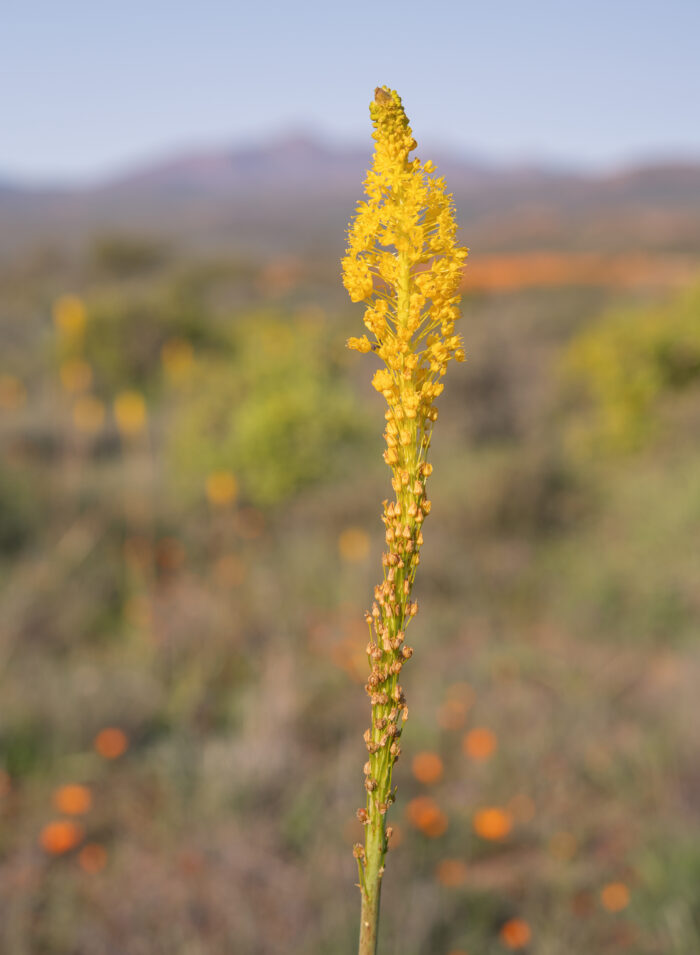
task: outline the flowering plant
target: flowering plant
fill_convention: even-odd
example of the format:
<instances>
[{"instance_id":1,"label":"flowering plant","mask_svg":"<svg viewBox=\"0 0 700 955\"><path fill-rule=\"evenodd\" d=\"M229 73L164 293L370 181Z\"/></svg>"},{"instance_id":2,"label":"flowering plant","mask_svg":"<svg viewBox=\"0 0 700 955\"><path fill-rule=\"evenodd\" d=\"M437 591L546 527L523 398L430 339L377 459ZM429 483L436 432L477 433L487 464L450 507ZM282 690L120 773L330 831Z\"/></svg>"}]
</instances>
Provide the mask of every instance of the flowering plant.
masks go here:
<instances>
[{"instance_id":1,"label":"flowering plant","mask_svg":"<svg viewBox=\"0 0 700 955\"><path fill-rule=\"evenodd\" d=\"M365 767L366 806L357 811L365 827L365 842L355 846L362 900L359 955L376 953L380 887L392 828L385 825L388 809L396 797L392 785L392 769L400 754L400 736L409 712L399 679L402 667L414 652L405 642L405 629L419 608L411 596L423 538L421 526L432 505L426 494L426 481L433 468L427 460L433 425L439 414L434 402L443 390L442 378L450 359L465 360L461 340L453 331L459 315L459 286L468 249L458 246L452 200L432 163L408 158L416 145L399 95L386 87L378 87L370 107L375 145L373 164L365 181L367 200L360 202L349 230L349 247L342 263L344 284L353 302L366 302L364 323L371 337L349 338L347 347L363 353L374 352L386 366L376 372L372 383L387 401L384 459L391 469L395 500L383 502L387 550L383 555L383 581L375 588L373 608L366 616L369 629L368 658L371 671L366 686L372 709L371 725L364 734L368 757Z\"/></svg>"}]
</instances>

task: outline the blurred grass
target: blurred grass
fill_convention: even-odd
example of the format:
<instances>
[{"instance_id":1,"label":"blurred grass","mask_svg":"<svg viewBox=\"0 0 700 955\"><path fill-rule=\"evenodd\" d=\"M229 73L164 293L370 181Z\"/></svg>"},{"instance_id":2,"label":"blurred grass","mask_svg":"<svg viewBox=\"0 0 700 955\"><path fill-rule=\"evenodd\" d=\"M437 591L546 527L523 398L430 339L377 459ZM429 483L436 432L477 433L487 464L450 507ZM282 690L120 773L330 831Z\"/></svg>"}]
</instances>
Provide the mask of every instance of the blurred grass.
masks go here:
<instances>
[{"instance_id":1,"label":"blurred grass","mask_svg":"<svg viewBox=\"0 0 700 955\"><path fill-rule=\"evenodd\" d=\"M346 354L342 343L360 321L331 273L274 263L189 259L160 241L149 247L107 235L74 259L27 273L21 262L0 318L7 342L0 392L0 697L0 950L8 955L129 955L353 951L356 915L352 845L361 790L365 625L362 618L380 562L379 504L389 485L381 457L381 403L367 386L372 371ZM696 292L674 298L585 287L526 288L469 295L464 326L470 359L447 386L434 448L433 508L426 530L412 662L404 678L410 713L394 817L395 843L386 880L382 943L387 954L506 952L502 926L514 918L527 921L537 955L633 952L637 955L689 955L700 943L697 743L699 462L696 441L700 388L698 374L655 376L653 401L634 408L634 435L653 412L659 425L608 453L571 437L598 428L599 364L583 361L572 378L570 355L613 354L622 395L633 342L633 373L694 329ZM89 787L93 802L65 851L47 850L46 825L65 817L51 800L69 782ZM51 313L52 302L69 292L85 304L85 333L60 340ZM495 808L510 831L498 840L475 832L475 814ZM464 736L477 727L495 734L496 751L475 759ZM125 733L126 751L108 759L95 741L107 727ZM411 759L422 752L440 769L432 782L416 778ZM610 912L604 888L622 883L630 905Z\"/></svg>"}]
</instances>

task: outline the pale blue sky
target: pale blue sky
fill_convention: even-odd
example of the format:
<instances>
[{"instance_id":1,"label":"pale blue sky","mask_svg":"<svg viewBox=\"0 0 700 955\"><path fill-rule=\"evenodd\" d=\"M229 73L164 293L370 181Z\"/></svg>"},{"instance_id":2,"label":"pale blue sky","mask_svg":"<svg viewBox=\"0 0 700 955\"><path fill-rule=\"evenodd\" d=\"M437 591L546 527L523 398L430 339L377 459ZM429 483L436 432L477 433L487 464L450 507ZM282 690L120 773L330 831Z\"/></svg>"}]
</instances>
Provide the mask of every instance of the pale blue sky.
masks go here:
<instances>
[{"instance_id":1,"label":"pale blue sky","mask_svg":"<svg viewBox=\"0 0 700 955\"><path fill-rule=\"evenodd\" d=\"M192 0L188 3L157 0L4 0L0 22L0 175L35 179L100 175L186 147L258 141L282 130L302 127L341 142L369 142L367 106L375 85L385 83L399 90L422 147L440 145L505 160L535 158L580 165L615 165L642 158L700 155L700 62L700 0L493 0L432 1L358 0L345 4L324 0L278 5L262 0Z\"/></svg>"}]
</instances>

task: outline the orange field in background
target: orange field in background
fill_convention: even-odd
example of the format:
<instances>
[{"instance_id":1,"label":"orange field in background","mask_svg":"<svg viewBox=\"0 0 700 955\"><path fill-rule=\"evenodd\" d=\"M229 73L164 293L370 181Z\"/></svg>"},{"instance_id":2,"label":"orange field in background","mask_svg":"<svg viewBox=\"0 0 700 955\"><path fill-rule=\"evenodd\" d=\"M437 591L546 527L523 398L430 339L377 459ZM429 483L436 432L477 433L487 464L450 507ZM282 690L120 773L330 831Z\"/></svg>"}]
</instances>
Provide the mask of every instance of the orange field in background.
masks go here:
<instances>
[{"instance_id":1,"label":"orange field in background","mask_svg":"<svg viewBox=\"0 0 700 955\"><path fill-rule=\"evenodd\" d=\"M624 287L642 285L660 285L677 286L690 281L697 273L697 266L690 257L680 255L619 254L610 256L588 253L533 252L533 253L486 255L470 254L462 286L462 291L515 291L530 287L585 286Z\"/></svg>"}]
</instances>

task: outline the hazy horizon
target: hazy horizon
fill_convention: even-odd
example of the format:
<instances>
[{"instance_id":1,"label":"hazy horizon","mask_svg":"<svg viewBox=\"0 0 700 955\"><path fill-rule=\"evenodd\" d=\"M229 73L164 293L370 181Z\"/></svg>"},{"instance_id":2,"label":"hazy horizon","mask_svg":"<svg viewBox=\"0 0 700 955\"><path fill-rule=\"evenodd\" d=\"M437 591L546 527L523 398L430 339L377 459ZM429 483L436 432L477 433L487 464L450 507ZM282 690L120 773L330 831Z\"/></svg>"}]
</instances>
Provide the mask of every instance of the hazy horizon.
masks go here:
<instances>
[{"instance_id":1,"label":"hazy horizon","mask_svg":"<svg viewBox=\"0 0 700 955\"><path fill-rule=\"evenodd\" d=\"M115 160L75 173L34 174L0 166L0 184L21 189L62 188L84 188L98 185L184 159L226 152L234 154L250 149L265 149L297 140L305 141L337 153L366 151L369 160L373 147L371 137L346 139L333 135L331 131L300 124L279 127L253 136L213 140L182 137L156 149L134 152L132 156ZM490 153L483 149L461 146L457 143L439 139L423 143L419 153L426 158L430 155L467 163L472 163L495 169L529 168L594 177L650 166L700 163L700 149L658 149L604 161L586 163L542 152L528 154L508 153Z\"/></svg>"}]
</instances>

